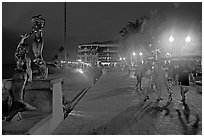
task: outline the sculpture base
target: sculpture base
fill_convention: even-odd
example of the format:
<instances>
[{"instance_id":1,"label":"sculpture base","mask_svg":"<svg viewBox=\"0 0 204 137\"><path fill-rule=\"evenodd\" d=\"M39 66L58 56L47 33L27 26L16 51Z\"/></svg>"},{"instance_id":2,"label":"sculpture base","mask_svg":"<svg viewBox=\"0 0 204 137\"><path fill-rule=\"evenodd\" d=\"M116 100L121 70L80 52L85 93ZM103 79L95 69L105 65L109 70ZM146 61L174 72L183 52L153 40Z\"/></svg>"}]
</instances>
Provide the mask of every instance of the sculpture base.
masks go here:
<instances>
[{"instance_id":1,"label":"sculpture base","mask_svg":"<svg viewBox=\"0 0 204 137\"><path fill-rule=\"evenodd\" d=\"M35 125L44 119L49 116L49 114L37 112L23 112L21 114L22 116L22 120L19 121L13 120L10 122L2 122L2 125L3 129L2 134L7 135L20 135L31 134L30 132Z\"/></svg>"},{"instance_id":2,"label":"sculpture base","mask_svg":"<svg viewBox=\"0 0 204 137\"><path fill-rule=\"evenodd\" d=\"M34 80L26 86L25 93L25 101L37 108L36 111L30 112L23 112L21 113L22 117L22 120L18 121L19 120L13 120L9 122L3 122L2 127L2 133L5 134L14 135L19 134L23 135L26 134L35 134L40 135L47 134L51 134L55 129L62 121L63 119L63 114L62 93L62 86L61 84L63 79L59 78L61 79L50 79Z\"/></svg>"}]
</instances>

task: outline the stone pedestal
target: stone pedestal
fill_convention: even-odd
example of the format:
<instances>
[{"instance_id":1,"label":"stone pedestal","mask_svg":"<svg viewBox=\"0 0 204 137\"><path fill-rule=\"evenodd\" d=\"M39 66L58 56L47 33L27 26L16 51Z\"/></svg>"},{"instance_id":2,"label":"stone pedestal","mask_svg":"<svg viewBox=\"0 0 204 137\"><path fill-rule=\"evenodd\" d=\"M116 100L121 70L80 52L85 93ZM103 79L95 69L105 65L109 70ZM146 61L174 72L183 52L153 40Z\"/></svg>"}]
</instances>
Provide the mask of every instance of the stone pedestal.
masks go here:
<instances>
[{"instance_id":1,"label":"stone pedestal","mask_svg":"<svg viewBox=\"0 0 204 137\"><path fill-rule=\"evenodd\" d=\"M63 114L62 93L62 83L63 79L62 78L56 79L51 79L47 78L49 79L37 80L33 80L32 83L31 83L26 86L25 97L25 101L37 108L37 110L33 112L22 112L22 120L20 121L3 122L2 127L3 131L2 129L3 134L34 134L36 135L51 134L60 123L62 122L63 118Z\"/></svg>"}]
</instances>

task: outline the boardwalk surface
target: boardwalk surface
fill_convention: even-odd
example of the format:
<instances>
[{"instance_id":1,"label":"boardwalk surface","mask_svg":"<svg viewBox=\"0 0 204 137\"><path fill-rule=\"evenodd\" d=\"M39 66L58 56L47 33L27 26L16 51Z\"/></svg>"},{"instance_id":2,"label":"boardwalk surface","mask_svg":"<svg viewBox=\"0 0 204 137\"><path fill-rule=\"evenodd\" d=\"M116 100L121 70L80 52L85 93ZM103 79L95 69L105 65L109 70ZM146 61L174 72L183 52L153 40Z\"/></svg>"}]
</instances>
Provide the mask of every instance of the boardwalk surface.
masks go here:
<instances>
[{"instance_id":1,"label":"boardwalk surface","mask_svg":"<svg viewBox=\"0 0 204 137\"><path fill-rule=\"evenodd\" d=\"M90 89L69 115L53 133L58 135L62 134L67 135L101 135L146 135L165 134L171 135L198 134L202 134L202 122L202 95L198 94L195 87L191 87L189 92L187 94L187 100L185 105L180 102L181 99L178 86L173 86L173 102L168 103L168 97L165 88L162 96L163 100L159 102L156 102L156 96L154 92L150 93L150 101L143 103L144 96L142 92L135 90L135 83L136 79L132 75L128 75L128 72L116 71L118 72L113 72L108 75L102 75L95 85Z\"/></svg>"}]
</instances>

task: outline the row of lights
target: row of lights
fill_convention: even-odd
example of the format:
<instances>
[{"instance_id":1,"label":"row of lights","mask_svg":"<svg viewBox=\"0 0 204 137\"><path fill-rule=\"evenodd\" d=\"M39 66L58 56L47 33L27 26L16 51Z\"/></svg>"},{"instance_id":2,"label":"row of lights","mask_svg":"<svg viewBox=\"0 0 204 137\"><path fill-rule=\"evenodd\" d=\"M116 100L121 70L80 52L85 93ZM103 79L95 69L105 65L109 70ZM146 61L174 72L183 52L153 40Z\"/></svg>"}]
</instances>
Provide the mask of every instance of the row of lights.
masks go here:
<instances>
[{"instance_id":1,"label":"row of lights","mask_svg":"<svg viewBox=\"0 0 204 137\"><path fill-rule=\"evenodd\" d=\"M185 40L187 43L191 42L191 37L190 36L186 36L185 39ZM175 38L171 35L169 38L169 42L174 42L175 40Z\"/></svg>"},{"instance_id":2,"label":"row of lights","mask_svg":"<svg viewBox=\"0 0 204 137\"><path fill-rule=\"evenodd\" d=\"M120 57L119 60L125 60L125 58Z\"/></svg>"},{"instance_id":3,"label":"row of lights","mask_svg":"<svg viewBox=\"0 0 204 137\"><path fill-rule=\"evenodd\" d=\"M120 57L119 60L125 60L125 58ZM134 56L136 56L136 53L134 52L131 54ZM140 52L139 55L142 56L143 54L144 53Z\"/></svg>"},{"instance_id":4,"label":"row of lights","mask_svg":"<svg viewBox=\"0 0 204 137\"><path fill-rule=\"evenodd\" d=\"M139 55L142 56L144 54L141 52L139 52ZM134 56L136 56L136 53L134 52L131 54Z\"/></svg>"}]
</instances>

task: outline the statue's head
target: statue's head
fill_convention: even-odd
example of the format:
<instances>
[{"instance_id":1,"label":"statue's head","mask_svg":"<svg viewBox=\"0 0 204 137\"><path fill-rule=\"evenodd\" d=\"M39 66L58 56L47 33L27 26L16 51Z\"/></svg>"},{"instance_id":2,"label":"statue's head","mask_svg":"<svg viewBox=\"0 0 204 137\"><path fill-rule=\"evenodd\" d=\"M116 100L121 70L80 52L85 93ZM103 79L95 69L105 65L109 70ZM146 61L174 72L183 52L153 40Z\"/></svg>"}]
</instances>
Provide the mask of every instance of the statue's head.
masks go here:
<instances>
[{"instance_id":1,"label":"statue's head","mask_svg":"<svg viewBox=\"0 0 204 137\"><path fill-rule=\"evenodd\" d=\"M33 30L35 33L40 32L38 31L42 31L43 26L44 28L45 22L45 21L42 17L42 15L37 15L32 17L32 22L34 23Z\"/></svg>"}]
</instances>

